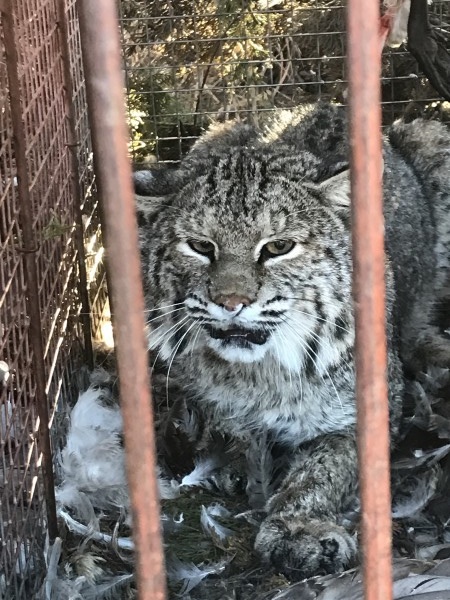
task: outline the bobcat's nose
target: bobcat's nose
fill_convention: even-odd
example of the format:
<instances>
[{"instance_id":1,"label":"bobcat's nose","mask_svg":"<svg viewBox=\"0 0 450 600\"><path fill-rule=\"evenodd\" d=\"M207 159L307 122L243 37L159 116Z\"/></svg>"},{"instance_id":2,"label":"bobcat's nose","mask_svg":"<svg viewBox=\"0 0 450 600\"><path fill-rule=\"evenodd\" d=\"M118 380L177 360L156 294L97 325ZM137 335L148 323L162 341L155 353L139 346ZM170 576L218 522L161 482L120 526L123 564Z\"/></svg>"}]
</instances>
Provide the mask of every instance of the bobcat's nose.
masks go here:
<instances>
[{"instance_id":1,"label":"bobcat's nose","mask_svg":"<svg viewBox=\"0 0 450 600\"><path fill-rule=\"evenodd\" d=\"M219 294L213 298L213 302L222 307L229 312L233 313L238 311L242 309L242 308L251 304L251 300L246 296L235 294L231 294L227 295L223 294Z\"/></svg>"}]
</instances>

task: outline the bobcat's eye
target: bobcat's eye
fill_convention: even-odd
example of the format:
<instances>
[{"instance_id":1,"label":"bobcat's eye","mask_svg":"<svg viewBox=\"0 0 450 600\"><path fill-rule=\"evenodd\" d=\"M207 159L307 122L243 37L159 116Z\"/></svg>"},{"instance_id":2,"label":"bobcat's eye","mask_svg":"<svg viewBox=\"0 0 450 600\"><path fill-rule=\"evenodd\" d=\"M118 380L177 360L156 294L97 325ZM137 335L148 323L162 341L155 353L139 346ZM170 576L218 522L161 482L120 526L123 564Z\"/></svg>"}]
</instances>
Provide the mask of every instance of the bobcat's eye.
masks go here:
<instances>
[{"instance_id":1,"label":"bobcat's eye","mask_svg":"<svg viewBox=\"0 0 450 600\"><path fill-rule=\"evenodd\" d=\"M192 250L199 254L203 255L207 257L211 260L214 258L215 251L215 247L213 243L209 241L203 240L188 240L187 243Z\"/></svg>"},{"instance_id":2,"label":"bobcat's eye","mask_svg":"<svg viewBox=\"0 0 450 600\"><path fill-rule=\"evenodd\" d=\"M293 240L275 240L268 243L263 247L263 251L266 257L269 258L275 256L280 256L286 254L292 250L296 244Z\"/></svg>"}]
</instances>

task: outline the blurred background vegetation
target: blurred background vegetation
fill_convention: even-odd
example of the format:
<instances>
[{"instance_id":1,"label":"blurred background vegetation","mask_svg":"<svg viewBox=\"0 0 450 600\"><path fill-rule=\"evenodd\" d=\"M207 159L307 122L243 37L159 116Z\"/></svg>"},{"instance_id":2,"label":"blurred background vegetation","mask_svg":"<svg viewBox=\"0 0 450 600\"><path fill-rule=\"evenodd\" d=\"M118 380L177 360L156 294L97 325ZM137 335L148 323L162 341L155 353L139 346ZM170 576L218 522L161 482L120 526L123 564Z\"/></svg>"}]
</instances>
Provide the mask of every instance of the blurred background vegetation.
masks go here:
<instances>
[{"instance_id":1,"label":"blurred background vegetation","mask_svg":"<svg viewBox=\"0 0 450 600\"><path fill-rule=\"evenodd\" d=\"M131 151L136 164L159 161L178 162L211 120L237 116L257 120L260 112L276 107L289 107L321 98L345 103L347 89L345 55L345 1L335 0L120 0L120 9L131 136ZM416 62L403 47L384 51L382 90L384 123L388 124L402 114L410 118L423 114L431 118L449 118L449 104L439 101L436 93L419 72ZM437 0L431 7L433 24L446 32L450 29L450 0Z\"/></svg>"}]
</instances>

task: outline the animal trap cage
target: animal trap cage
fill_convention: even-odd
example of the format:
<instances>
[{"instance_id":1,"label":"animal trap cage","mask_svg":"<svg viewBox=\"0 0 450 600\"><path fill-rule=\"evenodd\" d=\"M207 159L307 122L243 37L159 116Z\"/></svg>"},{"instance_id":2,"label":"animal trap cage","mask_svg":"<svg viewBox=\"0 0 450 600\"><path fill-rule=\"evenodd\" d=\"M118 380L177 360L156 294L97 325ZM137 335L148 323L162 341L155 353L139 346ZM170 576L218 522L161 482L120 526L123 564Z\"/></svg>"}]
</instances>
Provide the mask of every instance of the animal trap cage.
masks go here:
<instances>
[{"instance_id":1,"label":"animal trap cage","mask_svg":"<svg viewBox=\"0 0 450 600\"><path fill-rule=\"evenodd\" d=\"M0 0L0 507L0 596L5 599L37 598L45 572L44 550L47 536L54 537L57 527L54 503L53 466L64 419L71 396L71 378L77 365L93 362L92 339L100 339L109 313L102 257L103 251L83 69L79 23L75 0ZM238 115L253 119L273 107L289 107L321 98L345 102L347 97L345 5L336 0L155 0L120 0L119 8L130 139L129 150L135 163L178 162L211 119ZM382 100L385 125L401 114L413 117L421 114L448 119L448 104L440 100L403 47L383 52ZM450 20L450 0L437 0L432 5L433 24L447 31Z\"/></svg>"},{"instance_id":2,"label":"animal trap cage","mask_svg":"<svg viewBox=\"0 0 450 600\"><path fill-rule=\"evenodd\" d=\"M41 586L44 569L43 552L47 531L55 533L52 461L42 420L47 418L53 435L53 452L57 449L58 415L64 413L65 401L70 395L70 375L75 365L92 360L91 332L95 336L100 327L107 297L101 260L102 247L92 162L78 23L74 1L44 0L0 2L0 358L1 362L0 403L0 597L31 599Z\"/></svg>"}]
</instances>

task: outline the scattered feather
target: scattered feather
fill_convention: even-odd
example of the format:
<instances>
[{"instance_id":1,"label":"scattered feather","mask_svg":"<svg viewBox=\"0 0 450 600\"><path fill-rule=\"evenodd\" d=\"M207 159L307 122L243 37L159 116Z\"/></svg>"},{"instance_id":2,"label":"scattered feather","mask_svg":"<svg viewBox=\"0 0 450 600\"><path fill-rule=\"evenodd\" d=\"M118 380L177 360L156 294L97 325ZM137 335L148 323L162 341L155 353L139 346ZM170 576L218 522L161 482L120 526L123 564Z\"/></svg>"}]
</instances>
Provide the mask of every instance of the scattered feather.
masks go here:
<instances>
[{"instance_id":1,"label":"scattered feather","mask_svg":"<svg viewBox=\"0 0 450 600\"><path fill-rule=\"evenodd\" d=\"M58 572L58 568L62 551L62 542L61 538L56 538L54 543L50 546L45 554L45 559L47 567L47 573L39 596L44 600L74 600L85 600L81 593L81 589L86 581L85 577L78 577L71 579L64 575L60 576Z\"/></svg>"},{"instance_id":2,"label":"scattered feather","mask_svg":"<svg viewBox=\"0 0 450 600\"><path fill-rule=\"evenodd\" d=\"M218 503L214 503L210 505L209 505L207 509L208 514L213 517L216 517L227 518L231 517L231 513L227 508L222 505Z\"/></svg>"},{"instance_id":3,"label":"scattered feather","mask_svg":"<svg viewBox=\"0 0 450 600\"><path fill-rule=\"evenodd\" d=\"M450 598L450 563L446 561L437 564L413 559L396 559L393 564L393 579L394 583L393 600L405 600L412 597L418 600L442 600ZM276 591L263 596L260 600L360 600L364 597L362 569L358 568L340 574L315 577L289 586L285 589L277 593Z\"/></svg>"},{"instance_id":4,"label":"scattered feather","mask_svg":"<svg viewBox=\"0 0 450 600\"><path fill-rule=\"evenodd\" d=\"M161 516L161 522L165 536L175 532L179 530L182 525L184 521L184 516L182 512L176 517L172 517L164 513Z\"/></svg>"},{"instance_id":5,"label":"scattered feather","mask_svg":"<svg viewBox=\"0 0 450 600\"><path fill-rule=\"evenodd\" d=\"M177 557L173 556L167 563L167 574L170 581L177 582L184 582L179 592L181 596L187 594L200 584L202 580L211 575L217 575L223 572L230 560L224 560L207 565L203 564L197 565L190 563L180 561Z\"/></svg>"},{"instance_id":6,"label":"scattered feather","mask_svg":"<svg viewBox=\"0 0 450 600\"><path fill-rule=\"evenodd\" d=\"M174 499L180 495L180 484L174 479L170 480L164 477L163 477L161 469L158 466L157 471L157 477L159 493L160 499L166 500L167 499Z\"/></svg>"},{"instance_id":7,"label":"scattered feather","mask_svg":"<svg viewBox=\"0 0 450 600\"><path fill-rule=\"evenodd\" d=\"M435 432L440 439L450 439L450 419L446 416L439 414L439 399L434 400L434 405L420 383L416 382L416 404L415 413L410 422L425 431ZM445 370L447 375L447 370Z\"/></svg>"},{"instance_id":8,"label":"scattered feather","mask_svg":"<svg viewBox=\"0 0 450 600\"><path fill-rule=\"evenodd\" d=\"M62 508L70 508L77 518L86 524L91 531L99 531L99 522L91 500L88 495L77 488L75 483L67 482L56 490L56 498L58 505Z\"/></svg>"},{"instance_id":9,"label":"scattered feather","mask_svg":"<svg viewBox=\"0 0 450 600\"><path fill-rule=\"evenodd\" d=\"M224 541L233 534L232 530L224 526L214 519L214 515L210 511L210 507L206 508L203 504L201 507L201 524L205 532L210 535L213 539L217 539L221 541ZM217 516L217 508L213 508Z\"/></svg>"},{"instance_id":10,"label":"scattered feather","mask_svg":"<svg viewBox=\"0 0 450 600\"><path fill-rule=\"evenodd\" d=\"M221 463L216 456L213 455L200 458L196 461L194 470L183 477L181 482L180 487L210 487L210 483L208 479L219 466L221 466Z\"/></svg>"},{"instance_id":11,"label":"scattered feather","mask_svg":"<svg viewBox=\"0 0 450 600\"><path fill-rule=\"evenodd\" d=\"M431 593L444 592L448 592L447 597L450 597L450 576L445 576L411 575L407 578L404 578L394 583L393 588L393 592L394 598L401 600L412 596L420 598L420 596ZM441 595L442 596L435 596L436 600L439 598L442 600L446 597Z\"/></svg>"},{"instance_id":12,"label":"scattered feather","mask_svg":"<svg viewBox=\"0 0 450 600\"><path fill-rule=\"evenodd\" d=\"M129 511L129 499L125 467L125 455L122 443L122 419L118 405L108 405L109 398L105 397L105 389L90 387L87 391L81 394L70 415L70 425L65 446L60 455L60 476L63 482L58 491L59 501L68 506L80 505L80 494L84 494L84 507L88 506L85 500L87 496L94 508L105 509L115 507ZM70 493L75 497L70 501Z\"/></svg>"},{"instance_id":13,"label":"scattered feather","mask_svg":"<svg viewBox=\"0 0 450 600\"><path fill-rule=\"evenodd\" d=\"M450 550L450 544L436 544L429 546L425 546L417 550L417 558L426 559L435 559L437 554L442 551L446 550Z\"/></svg>"},{"instance_id":14,"label":"scattered feather","mask_svg":"<svg viewBox=\"0 0 450 600\"><path fill-rule=\"evenodd\" d=\"M116 598L119 599L123 597L121 591L123 588L134 580L134 574L125 574L109 578L107 581L93 585L91 584L83 590L83 600L112 600Z\"/></svg>"},{"instance_id":15,"label":"scattered feather","mask_svg":"<svg viewBox=\"0 0 450 600\"><path fill-rule=\"evenodd\" d=\"M107 560L98 554L91 551L87 551L85 545L81 544L70 556L70 562L78 575L85 577L86 581L93 584L99 581L105 577L105 569Z\"/></svg>"},{"instance_id":16,"label":"scattered feather","mask_svg":"<svg viewBox=\"0 0 450 600\"><path fill-rule=\"evenodd\" d=\"M52 588L54 582L58 577L57 573L58 565L60 560L62 549L62 542L61 538L57 537L54 542L50 547L48 551L45 556L46 563L47 567L47 573L46 578L44 584L45 592L45 596L46 600L51 600Z\"/></svg>"},{"instance_id":17,"label":"scattered feather","mask_svg":"<svg viewBox=\"0 0 450 600\"><path fill-rule=\"evenodd\" d=\"M134 543L132 539L121 537L115 538L108 534L90 530L90 528L72 518L66 511L59 509L58 514L63 519L70 530L79 535L106 544L110 544L115 543L119 548L130 551L134 550Z\"/></svg>"},{"instance_id":18,"label":"scattered feather","mask_svg":"<svg viewBox=\"0 0 450 600\"><path fill-rule=\"evenodd\" d=\"M184 405L184 410L182 414L182 419L180 424L183 430L186 434L190 442L194 442L198 437L200 425L197 413L193 410L189 409Z\"/></svg>"},{"instance_id":19,"label":"scattered feather","mask_svg":"<svg viewBox=\"0 0 450 600\"><path fill-rule=\"evenodd\" d=\"M431 467L447 455L450 451L450 443L436 449L425 451L418 449L414 451L414 456L396 460L392 465L393 470L423 467L424 466Z\"/></svg>"},{"instance_id":20,"label":"scattered feather","mask_svg":"<svg viewBox=\"0 0 450 600\"><path fill-rule=\"evenodd\" d=\"M411 477L398 486L398 493L393 495L392 517L395 519L402 519L412 517L416 514L424 509L430 500L435 494L438 482L438 474L435 469L430 469L419 476Z\"/></svg>"}]
</instances>

